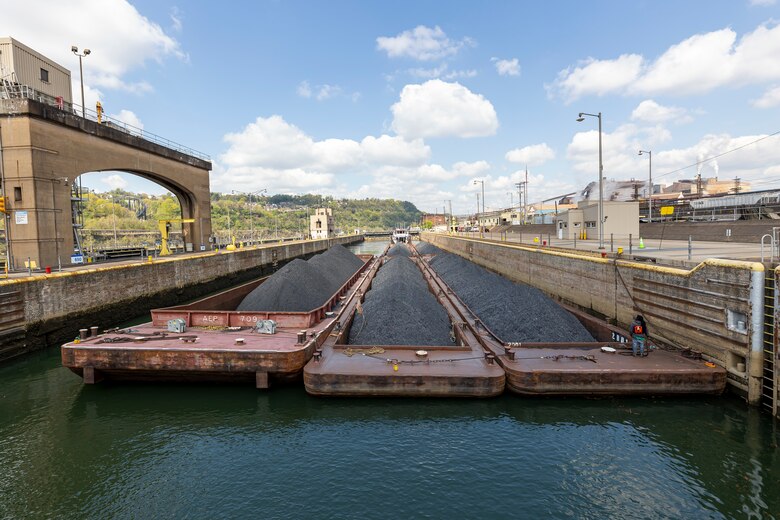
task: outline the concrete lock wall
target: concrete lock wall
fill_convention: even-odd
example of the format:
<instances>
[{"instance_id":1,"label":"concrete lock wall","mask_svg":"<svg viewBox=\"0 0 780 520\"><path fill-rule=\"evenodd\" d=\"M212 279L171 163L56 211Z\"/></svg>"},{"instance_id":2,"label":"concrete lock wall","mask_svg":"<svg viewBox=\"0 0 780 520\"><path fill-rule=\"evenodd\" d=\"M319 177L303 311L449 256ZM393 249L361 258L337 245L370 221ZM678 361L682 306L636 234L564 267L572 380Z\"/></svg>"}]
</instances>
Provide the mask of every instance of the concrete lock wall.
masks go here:
<instances>
[{"instance_id":1,"label":"concrete lock wall","mask_svg":"<svg viewBox=\"0 0 780 520\"><path fill-rule=\"evenodd\" d=\"M8 308L19 308L19 316L0 324L0 361L31 351L49 346L56 346L74 338L80 328L116 326L127 320L148 314L151 309L177 304L271 273L289 260L323 251L332 245L358 241L363 238L355 235L324 240L283 243L254 248L215 252L177 258L157 259L153 261L66 272L20 279L0 281L0 301Z\"/></svg>"},{"instance_id":2,"label":"concrete lock wall","mask_svg":"<svg viewBox=\"0 0 780 520\"><path fill-rule=\"evenodd\" d=\"M708 260L690 270L659 266L581 253L567 253L536 247L481 242L477 240L443 235L425 234L423 239L513 280L536 287L553 297L609 319L627 328L636 314L643 314L648 322L652 340L664 345L700 351L708 359L727 368L729 383L755 404L760 399L763 362L762 333L764 273L762 264L736 261Z\"/></svg>"}]
</instances>

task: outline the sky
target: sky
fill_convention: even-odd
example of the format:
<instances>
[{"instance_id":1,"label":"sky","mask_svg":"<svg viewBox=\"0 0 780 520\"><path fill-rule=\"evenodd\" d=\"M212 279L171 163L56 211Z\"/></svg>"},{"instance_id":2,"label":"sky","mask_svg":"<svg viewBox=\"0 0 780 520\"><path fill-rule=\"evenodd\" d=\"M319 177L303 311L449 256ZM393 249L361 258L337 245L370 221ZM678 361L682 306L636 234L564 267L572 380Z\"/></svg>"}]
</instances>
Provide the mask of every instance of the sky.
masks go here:
<instances>
[{"instance_id":1,"label":"sky","mask_svg":"<svg viewBox=\"0 0 780 520\"><path fill-rule=\"evenodd\" d=\"M213 2L156 0L98 0L40 1L34 9L22 2L0 0L0 35L11 36L72 70L74 100L80 97L78 59L69 51L72 44L92 51L84 60L85 105L92 108L99 99L108 115L211 156L211 190L219 192L315 193L348 198L380 197L411 201L424 211L462 213L475 211L484 185L484 208L497 209L518 201L516 184L528 178L528 196L531 203L578 191L598 178L598 118L576 122L579 112L602 114L604 177L617 180L648 179L649 160L637 151L652 150L652 175L656 185L701 176L750 182L754 190L780 188L780 133L780 92L780 4L778 0L490 1L319 1L269 0ZM99 191L117 188L163 194L164 189L127 173L88 174L86 184Z\"/></svg>"}]
</instances>

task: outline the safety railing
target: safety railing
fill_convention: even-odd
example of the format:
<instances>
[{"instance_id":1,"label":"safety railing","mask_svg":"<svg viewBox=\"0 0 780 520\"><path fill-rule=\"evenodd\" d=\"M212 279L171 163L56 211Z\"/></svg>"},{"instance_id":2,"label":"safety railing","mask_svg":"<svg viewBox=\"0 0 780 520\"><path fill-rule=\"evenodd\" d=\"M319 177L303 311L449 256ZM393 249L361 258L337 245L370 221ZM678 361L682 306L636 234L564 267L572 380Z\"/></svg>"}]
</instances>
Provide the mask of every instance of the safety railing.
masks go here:
<instances>
[{"instance_id":1,"label":"safety railing","mask_svg":"<svg viewBox=\"0 0 780 520\"><path fill-rule=\"evenodd\" d=\"M46 94L26 85L16 84L4 87L2 97L31 99L77 116L90 120L165 147L197 158L206 161L211 161L210 156L194 149L127 123L119 119L108 116L103 113L99 115L97 111L87 108L82 111L82 107L78 104L65 102L61 97L56 97Z\"/></svg>"}]
</instances>

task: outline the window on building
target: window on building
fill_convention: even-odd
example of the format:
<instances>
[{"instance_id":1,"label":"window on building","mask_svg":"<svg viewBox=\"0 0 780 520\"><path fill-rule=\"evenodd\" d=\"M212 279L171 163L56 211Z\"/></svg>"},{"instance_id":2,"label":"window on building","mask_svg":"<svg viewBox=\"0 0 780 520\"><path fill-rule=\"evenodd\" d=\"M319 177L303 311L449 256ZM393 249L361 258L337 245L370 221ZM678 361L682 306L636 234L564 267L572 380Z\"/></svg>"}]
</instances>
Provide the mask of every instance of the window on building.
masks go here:
<instances>
[{"instance_id":1,"label":"window on building","mask_svg":"<svg viewBox=\"0 0 780 520\"><path fill-rule=\"evenodd\" d=\"M22 188L20 187L14 187L14 200L18 202L22 200Z\"/></svg>"},{"instance_id":2,"label":"window on building","mask_svg":"<svg viewBox=\"0 0 780 520\"><path fill-rule=\"evenodd\" d=\"M49 83L49 71L45 69L41 68L40 71L40 78L42 82Z\"/></svg>"},{"instance_id":3,"label":"window on building","mask_svg":"<svg viewBox=\"0 0 780 520\"><path fill-rule=\"evenodd\" d=\"M588 228L595 228L596 226L596 221L588 221L586 222L585 223L585 227Z\"/></svg>"},{"instance_id":4,"label":"window on building","mask_svg":"<svg viewBox=\"0 0 780 520\"><path fill-rule=\"evenodd\" d=\"M316 222L316 227L317 229L321 229L322 225L321 221L318 219Z\"/></svg>"}]
</instances>

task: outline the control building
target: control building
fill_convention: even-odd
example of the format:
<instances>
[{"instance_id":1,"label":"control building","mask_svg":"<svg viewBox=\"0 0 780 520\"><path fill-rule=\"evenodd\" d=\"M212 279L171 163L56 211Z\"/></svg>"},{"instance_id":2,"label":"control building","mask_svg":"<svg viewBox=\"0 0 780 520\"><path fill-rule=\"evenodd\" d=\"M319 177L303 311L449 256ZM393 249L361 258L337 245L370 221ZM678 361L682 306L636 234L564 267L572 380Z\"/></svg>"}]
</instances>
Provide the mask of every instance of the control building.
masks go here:
<instances>
[{"instance_id":1,"label":"control building","mask_svg":"<svg viewBox=\"0 0 780 520\"><path fill-rule=\"evenodd\" d=\"M9 97L22 88L27 90L26 97L61 106L72 104L72 93L71 74L69 70L18 41L10 37L0 37L0 97Z\"/></svg>"},{"instance_id":2,"label":"control building","mask_svg":"<svg viewBox=\"0 0 780 520\"><path fill-rule=\"evenodd\" d=\"M314 215L310 216L310 233L312 239L332 238L335 234L335 226L331 208L317 208Z\"/></svg>"}]
</instances>

